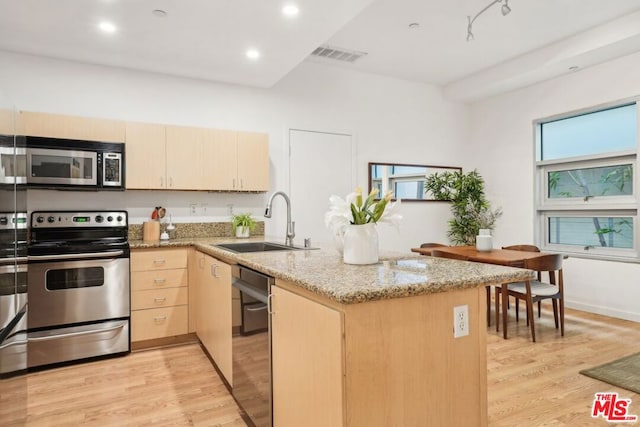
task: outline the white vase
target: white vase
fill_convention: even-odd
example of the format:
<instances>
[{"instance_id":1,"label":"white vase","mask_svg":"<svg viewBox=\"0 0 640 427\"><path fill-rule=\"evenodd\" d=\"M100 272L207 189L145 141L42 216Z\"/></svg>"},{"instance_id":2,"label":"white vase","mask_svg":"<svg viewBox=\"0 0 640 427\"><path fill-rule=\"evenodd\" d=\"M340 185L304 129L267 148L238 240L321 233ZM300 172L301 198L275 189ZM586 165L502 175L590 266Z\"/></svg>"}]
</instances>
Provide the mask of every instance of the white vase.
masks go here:
<instances>
[{"instance_id":1,"label":"white vase","mask_svg":"<svg viewBox=\"0 0 640 427\"><path fill-rule=\"evenodd\" d=\"M375 223L370 223L359 225L346 225L344 234L343 261L348 264L356 264L361 265L377 263L379 259L378 254L378 237Z\"/></svg>"},{"instance_id":2,"label":"white vase","mask_svg":"<svg viewBox=\"0 0 640 427\"><path fill-rule=\"evenodd\" d=\"M492 240L492 236L490 235L485 235L481 234L477 236L476 237L476 249L481 252L488 252L492 250L493 246Z\"/></svg>"},{"instance_id":3,"label":"white vase","mask_svg":"<svg viewBox=\"0 0 640 427\"><path fill-rule=\"evenodd\" d=\"M239 226L237 227L236 228L236 237L239 238L248 238L250 235L250 229L249 227Z\"/></svg>"}]
</instances>

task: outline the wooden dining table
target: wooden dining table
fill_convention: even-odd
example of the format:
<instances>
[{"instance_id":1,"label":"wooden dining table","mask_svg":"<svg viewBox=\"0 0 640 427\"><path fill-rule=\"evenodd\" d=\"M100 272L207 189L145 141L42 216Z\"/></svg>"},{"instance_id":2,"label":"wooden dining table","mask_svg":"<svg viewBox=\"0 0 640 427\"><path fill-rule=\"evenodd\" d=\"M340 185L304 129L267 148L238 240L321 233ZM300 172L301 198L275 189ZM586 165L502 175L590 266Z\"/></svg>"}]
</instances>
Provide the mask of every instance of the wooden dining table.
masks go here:
<instances>
[{"instance_id":1,"label":"wooden dining table","mask_svg":"<svg viewBox=\"0 0 640 427\"><path fill-rule=\"evenodd\" d=\"M547 254L546 253L521 251L504 249L493 249L490 251L478 251L475 246L437 246L439 247L413 248L410 251L426 255L431 255L431 250L437 250L443 252L448 252L457 255L462 255L466 257L468 261L485 263L523 268L525 260L536 258ZM501 288L502 312L506 314L507 308L508 289L505 283ZM495 311L496 331L499 331L499 304L496 297L495 306ZM503 337L507 339L507 316L503 316Z\"/></svg>"}]
</instances>

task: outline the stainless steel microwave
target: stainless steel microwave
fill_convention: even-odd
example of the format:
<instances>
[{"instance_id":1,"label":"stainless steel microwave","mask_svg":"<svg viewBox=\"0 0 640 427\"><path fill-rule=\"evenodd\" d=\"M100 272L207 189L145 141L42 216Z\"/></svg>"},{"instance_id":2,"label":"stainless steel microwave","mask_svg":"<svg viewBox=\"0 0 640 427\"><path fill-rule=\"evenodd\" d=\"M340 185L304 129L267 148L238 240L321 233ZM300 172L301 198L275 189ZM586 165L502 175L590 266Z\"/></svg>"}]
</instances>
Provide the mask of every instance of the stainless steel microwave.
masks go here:
<instances>
[{"instance_id":1,"label":"stainless steel microwave","mask_svg":"<svg viewBox=\"0 0 640 427\"><path fill-rule=\"evenodd\" d=\"M125 151L123 143L114 143L35 137L26 137L27 186L32 187L67 189L110 190L121 190L125 189L124 172Z\"/></svg>"}]
</instances>

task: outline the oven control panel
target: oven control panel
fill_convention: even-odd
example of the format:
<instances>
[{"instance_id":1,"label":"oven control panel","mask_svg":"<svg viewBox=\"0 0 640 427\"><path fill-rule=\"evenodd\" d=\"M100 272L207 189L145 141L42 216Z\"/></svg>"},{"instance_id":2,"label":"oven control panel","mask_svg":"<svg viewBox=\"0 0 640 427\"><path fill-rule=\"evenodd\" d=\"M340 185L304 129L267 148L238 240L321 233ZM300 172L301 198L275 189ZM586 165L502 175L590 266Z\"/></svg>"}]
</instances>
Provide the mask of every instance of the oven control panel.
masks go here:
<instances>
[{"instance_id":1,"label":"oven control panel","mask_svg":"<svg viewBox=\"0 0 640 427\"><path fill-rule=\"evenodd\" d=\"M84 227L126 227L128 224L126 211L86 211L88 212L69 211L59 212L38 211L31 214L31 226L34 228L61 228Z\"/></svg>"},{"instance_id":2,"label":"oven control panel","mask_svg":"<svg viewBox=\"0 0 640 427\"><path fill-rule=\"evenodd\" d=\"M27 213L0 213L0 230L7 229L11 230L16 229L27 229Z\"/></svg>"}]
</instances>

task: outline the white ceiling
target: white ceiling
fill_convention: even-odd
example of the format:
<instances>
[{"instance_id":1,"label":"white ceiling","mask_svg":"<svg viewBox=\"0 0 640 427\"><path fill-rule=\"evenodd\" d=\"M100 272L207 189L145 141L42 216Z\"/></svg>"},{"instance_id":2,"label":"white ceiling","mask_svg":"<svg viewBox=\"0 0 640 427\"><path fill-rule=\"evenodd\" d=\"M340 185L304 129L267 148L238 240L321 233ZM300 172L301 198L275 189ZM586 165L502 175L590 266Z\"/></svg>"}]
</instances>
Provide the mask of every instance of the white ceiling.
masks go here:
<instances>
[{"instance_id":1,"label":"white ceiling","mask_svg":"<svg viewBox=\"0 0 640 427\"><path fill-rule=\"evenodd\" d=\"M475 16L491 0L134 0L0 0L0 49L79 61L259 87L271 87L322 44L368 53L353 64L312 58L351 69L443 86L447 95L455 99L472 100L569 72L571 66L584 67L640 50L640 0L508 0L513 12L503 17L497 3L473 22L474 41L466 42L467 15ZM120 29L114 34L102 34L96 27L101 20L110 20ZM282 6L296 3L301 11L295 19L281 15ZM263 54L256 62L244 56L248 48L256 48ZM155 9L165 10L168 16L159 19L151 12ZM410 29L410 23L419 23L418 28Z\"/></svg>"}]
</instances>

